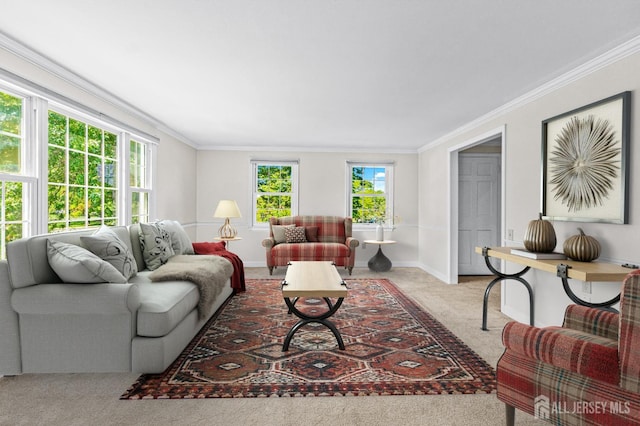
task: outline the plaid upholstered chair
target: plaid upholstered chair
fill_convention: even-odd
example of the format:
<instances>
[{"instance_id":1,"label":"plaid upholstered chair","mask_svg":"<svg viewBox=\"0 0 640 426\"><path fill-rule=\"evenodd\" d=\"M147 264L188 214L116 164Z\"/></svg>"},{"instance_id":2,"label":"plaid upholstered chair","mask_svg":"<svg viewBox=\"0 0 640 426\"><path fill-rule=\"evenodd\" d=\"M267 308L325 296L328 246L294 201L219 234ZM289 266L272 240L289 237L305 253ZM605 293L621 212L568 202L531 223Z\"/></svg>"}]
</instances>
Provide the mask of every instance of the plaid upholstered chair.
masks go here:
<instances>
[{"instance_id":1,"label":"plaid upholstered chair","mask_svg":"<svg viewBox=\"0 0 640 426\"><path fill-rule=\"evenodd\" d=\"M266 262L271 275L275 267L285 266L291 261L332 261L337 266L344 266L351 275L355 262L355 253L360 241L352 237L352 218L335 216L308 216L271 217L269 221L270 227L270 236L262 241L262 245L266 250Z\"/></svg>"},{"instance_id":2,"label":"plaid upholstered chair","mask_svg":"<svg viewBox=\"0 0 640 426\"><path fill-rule=\"evenodd\" d=\"M514 425L515 408L558 425L640 425L640 270L629 273L623 284L619 314L572 304L566 309L563 327L538 328L515 322L508 323L503 330L504 353L497 364L497 397L506 404L507 424Z\"/></svg>"}]
</instances>

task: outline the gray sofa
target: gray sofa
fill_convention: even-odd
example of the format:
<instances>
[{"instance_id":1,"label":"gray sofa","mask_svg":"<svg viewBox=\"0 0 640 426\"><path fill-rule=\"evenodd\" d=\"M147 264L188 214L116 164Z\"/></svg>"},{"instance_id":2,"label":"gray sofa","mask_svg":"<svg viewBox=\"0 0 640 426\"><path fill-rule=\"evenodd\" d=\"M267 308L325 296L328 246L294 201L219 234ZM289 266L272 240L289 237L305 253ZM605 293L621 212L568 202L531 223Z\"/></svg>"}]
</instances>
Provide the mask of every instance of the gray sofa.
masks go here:
<instances>
[{"instance_id":1,"label":"gray sofa","mask_svg":"<svg viewBox=\"0 0 640 426\"><path fill-rule=\"evenodd\" d=\"M224 286L216 296L210 311L204 318L197 308L200 290L190 281L171 280L159 282L150 280L139 238L139 225L109 227L130 248L139 272L124 283L64 283L51 267L47 255L48 239L83 246L82 236L92 235L95 231L86 230L36 236L12 242L7 247L7 260L0 261L0 375L15 375L25 373L85 372L121 372L160 373L172 363L205 323L232 293L230 279L233 269L230 262L222 268Z\"/></svg>"}]
</instances>

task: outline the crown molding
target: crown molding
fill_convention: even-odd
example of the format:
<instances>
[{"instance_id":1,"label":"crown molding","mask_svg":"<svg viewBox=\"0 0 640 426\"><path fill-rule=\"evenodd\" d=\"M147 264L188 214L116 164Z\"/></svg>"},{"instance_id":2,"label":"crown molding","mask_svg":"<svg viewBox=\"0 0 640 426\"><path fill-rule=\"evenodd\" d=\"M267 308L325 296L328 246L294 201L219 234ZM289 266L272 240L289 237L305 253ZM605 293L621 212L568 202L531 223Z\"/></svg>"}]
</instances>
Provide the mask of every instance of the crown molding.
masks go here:
<instances>
[{"instance_id":1,"label":"crown molding","mask_svg":"<svg viewBox=\"0 0 640 426\"><path fill-rule=\"evenodd\" d=\"M48 73L82 90L87 93L100 99L135 117L168 135L169 135L194 148L198 148L196 144L178 132L170 128L162 122L138 108L64 67L47 57L37 52L0 31L0 47L28 62L42 69Z\"/></svg>"},{"instance_id":2,"label":"crown molding","mask_svg":"<svg viewBox=\"0 0 640 426\"><path fill-rule=\"evenodd\" d=\"M227 151L278 152L294 152L298 153L302 152L319 153L346 153L361 152L363 148L351 147L347 146L343 147L325 147L319 146L315 147L271 146L236 146L228 145L206 146L202 145L197 147L198 150L209 151ZM416 154L419 152L415 149L396 149L374 148L370 148L365 152L376 154Z\"/></svg>"},{"instance_id":3,"label":"crown molding","mask_svg":"<svg viewBox=\"0 0 640 426\"><path fill-rule=\"evenodd\" d=\"M627 57L640 52L640 36L636 36L628 41L621 44L607 52L596 57L527 93L491 111L443 136L431 142L424 145L418 149L419 153L435 147L448 141L452 138L478 127L507 113L515 110L548 94L600 70Z\"/></svg>"}]
</instances>

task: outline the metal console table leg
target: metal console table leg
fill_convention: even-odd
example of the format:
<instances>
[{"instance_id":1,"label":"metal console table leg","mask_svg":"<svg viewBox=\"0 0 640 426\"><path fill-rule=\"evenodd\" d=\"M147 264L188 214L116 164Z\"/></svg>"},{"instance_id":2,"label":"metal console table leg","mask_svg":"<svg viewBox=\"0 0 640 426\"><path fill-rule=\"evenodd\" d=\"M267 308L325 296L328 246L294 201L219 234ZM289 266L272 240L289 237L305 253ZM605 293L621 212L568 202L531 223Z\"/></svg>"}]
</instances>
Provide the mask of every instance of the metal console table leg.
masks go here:
<instances>
[{"instance_id":1,"label":"metal console table leg","mask_svg":"<svg viewBox=\"0 0 640 426\"><path fill-rule=\"evenodd\" d=\"M527 289L529 297L530 321L530 325L534 326L534 305L533 292L530 284L521 276L529 271L530 267L526 267L519 272L512 274L505 274L495 269L491 263L488 254L488 247L483 247L482 254L488 269L497 277L491 281L486 288L483 301L483 307L482 330L487 332L487 308L489 295L491 290L495 284L501 281L510 279L522 283Z\"/></svg>"},{"instance_id":2,"label":"metal console table leg","mask_svg":"<svg viewBox=\"0 0 640 426\"><path fill-rule=\"evenodd\" d=\"M569 285L568 280L568 270L571 266L564 264L559 264L557 267L557 276L562 280L563 288L568 297L575 303L579 305L595 308L597 308L613 312L619 312L615 309L610 306L620 301L620 294L607 301L603 302L596 303L588 302L580 298L574 293Z\"/></svg>"}]
</instances>

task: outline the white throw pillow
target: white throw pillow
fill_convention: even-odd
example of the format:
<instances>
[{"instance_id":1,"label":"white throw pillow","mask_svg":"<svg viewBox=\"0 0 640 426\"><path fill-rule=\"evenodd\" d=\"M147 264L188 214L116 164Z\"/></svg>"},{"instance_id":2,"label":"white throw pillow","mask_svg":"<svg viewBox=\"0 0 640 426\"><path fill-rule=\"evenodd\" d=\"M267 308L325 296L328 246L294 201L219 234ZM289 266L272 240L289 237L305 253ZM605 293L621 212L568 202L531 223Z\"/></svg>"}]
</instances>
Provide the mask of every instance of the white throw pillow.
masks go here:
<instances>
[{"instance_id":1,"label":"white throw pillow","mask_svg":"<svg viewBox=\"0 0 640 426\"><path fill-rule=\"evenodd\" d=\"M117 235L114 231L103 225L96 233L90 236L82 236L80 238L84 246L97 256L113 265L127 280L137 274L137 265L134 257L129 247Z\"/></svg>"},{"instance_id":2,"label":"white throw pillow","mask_svg":"<svg viewBox=\"0 0 640 426\"><path fill-rule=\"evenodd\" d=\"M178 221L168 220L162 220L157 223L157 225L169 233L171 241L171 245L175 254L195 254L190 238L182 226Z\"/></svg>"},{"instance_id":3,"label":"white throw pillow","mask_svg":"<svg viewBox=\"0 0 640 426\"><path fill-rule=\"evenodd\" d=\"M115 283L124 283L128 280L112 265L89 251L79 246L52 240L47 240L47 253L50 266L63 281L67 283L102 283L106 282Z\"/></svg>"},{"instance_id":4,"label":"white throw pillow","mask_svg":"<svg viewBox=\"0 0 640 426\"><path fill-rule=\"evenodd\" d=\"M144 260L149 270L154 270L167 262L175 253L171 245L171 241L169 233L155 224L140 223L140 232L139 237Z\"/></svg>"}]
</instances>

